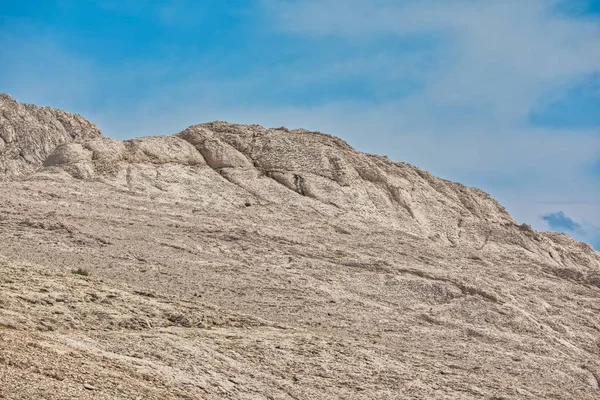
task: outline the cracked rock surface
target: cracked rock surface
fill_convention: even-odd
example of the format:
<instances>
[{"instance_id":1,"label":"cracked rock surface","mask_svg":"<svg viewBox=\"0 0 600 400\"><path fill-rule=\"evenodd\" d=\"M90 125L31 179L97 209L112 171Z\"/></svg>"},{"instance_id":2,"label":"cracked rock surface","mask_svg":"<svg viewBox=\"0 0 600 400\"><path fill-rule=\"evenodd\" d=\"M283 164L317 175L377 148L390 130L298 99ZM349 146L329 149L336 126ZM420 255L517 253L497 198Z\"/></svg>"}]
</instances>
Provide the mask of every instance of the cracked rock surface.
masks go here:
<instances>
[{"instance_id":1,"label":"cracked rock surface","mask_svg":"<svg viewBox=\"0 0 600 400\"><path fill-rule=\"evenodd\" d=\"M193 126L174 136L144 137L122 142L107 138L85 119L53 109L22 105L7 96L0 96L0 137L11 135L11 151L0 149L0 363L0 399L93 399L339 399L441 398L450 399L597 399L600 395L600 254L564 234L539 232L515 223L505 209L484 192L432 176L414 166L355 151L342 140L322 133L215 122ZM90 272L89 277L71 273L78 268ZM18 154L35 154L29 162ZM54 123L69 116L71 123Z\"/></svg>"},{"instance_id":2,"label":"cracked rock surface","mask_svg":"<svg viewBox=\"0 0 600 400\"><path fill-rule=\"evenodd\" d=\"M19 103L10 96L5 94L0 94L0 180L24 176L36 170L56 147L60 144L101 137L101 132L96 126L80 116L71 114L61 110L53 109L49 107L39 107L35 105Z\"/></svg>"}]
</instances>

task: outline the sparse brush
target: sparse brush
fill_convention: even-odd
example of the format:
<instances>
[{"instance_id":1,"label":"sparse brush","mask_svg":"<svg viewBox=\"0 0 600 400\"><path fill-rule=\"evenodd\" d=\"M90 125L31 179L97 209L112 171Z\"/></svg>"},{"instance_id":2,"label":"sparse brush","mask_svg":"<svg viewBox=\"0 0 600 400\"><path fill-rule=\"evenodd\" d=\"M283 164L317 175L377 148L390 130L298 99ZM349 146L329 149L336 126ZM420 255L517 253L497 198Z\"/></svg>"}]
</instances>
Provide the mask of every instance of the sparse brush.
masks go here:
<instances>
[{"instance_id":1,"label":"sparse brush","mask_svg":"<svg viewBox=\"0 0 600 400\"><path fill-rule=\"evenodd\" d=\"M85 276L89 276L90 274L90 272L88 270L80 268L79 268L75 270L70 271L73 273L71 274L73 274Z\"/></svg>"}]
</instances>

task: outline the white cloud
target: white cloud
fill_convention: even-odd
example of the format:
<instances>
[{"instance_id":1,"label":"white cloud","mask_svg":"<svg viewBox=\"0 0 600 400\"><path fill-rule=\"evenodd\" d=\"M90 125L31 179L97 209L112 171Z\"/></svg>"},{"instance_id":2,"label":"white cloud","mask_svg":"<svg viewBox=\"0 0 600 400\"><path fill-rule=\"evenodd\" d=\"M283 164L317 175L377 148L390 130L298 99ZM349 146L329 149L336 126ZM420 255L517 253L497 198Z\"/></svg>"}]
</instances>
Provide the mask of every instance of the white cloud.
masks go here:
<instances>
[{"instance_id":1,"label":"white cloud","mask_svg":"<svg viewBox=\"0 0 600 400\"><path fill-rule=\"evenodd\" d=\"M419 1L306 0L302 1L264 1L279 30L316 37L334 36L356 41L388 34L400 36L432 34L441 35L448 44L451 52L444 58L445 66L431 81L423 97L430 105L471 107L478 105L494 110L489 117L504 121L523 117L547 85L600 70L600 30L598 22L565 18L552 10L556 1L527 0L477 1Z\"/></svg>"}]
</instances>

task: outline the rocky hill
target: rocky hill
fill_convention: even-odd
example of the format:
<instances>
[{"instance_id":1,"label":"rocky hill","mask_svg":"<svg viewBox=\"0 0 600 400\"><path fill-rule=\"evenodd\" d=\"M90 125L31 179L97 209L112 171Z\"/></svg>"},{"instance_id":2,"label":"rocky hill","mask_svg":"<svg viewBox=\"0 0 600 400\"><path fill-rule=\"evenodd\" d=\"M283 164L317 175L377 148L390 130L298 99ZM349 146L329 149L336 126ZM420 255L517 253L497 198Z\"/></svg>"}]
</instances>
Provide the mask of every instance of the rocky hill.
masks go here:
<instances>
[{"instance_id":1,"label":"rocky hill","mask_svg":"<svg viewBox=\"0 0 600 400\"><path fill-rule=\"evenodd\" d=\"M122 142L104 137L92 123L62 111L21 104L4 94L0 98L0 241L0 380L0 398L167 398L303 399L476 398L597 398L600 394L600 321L597 302L600 295L600 255L587 245L559 233L538 232L514 222L504 208L483 191L437 178L413 166L358 152L336 137L316 132L214 122L193 126L173 136L136 138ZM79 268L92 274L86 277L70 273Z\"/></svg>"},{"instance_id":2,"label":"rocky hill","mask_svg":"<svg viewBox=\"0 0 600 400\"><path fill-rule=\"evenodd\" d=\"M19 103L7 94L0 94L0 178L4 179L25 176L37 170L52 151L60 144L76 141L97 138L102 136L100 130L81 116L48 107L39 107L35 105Z\"/></svg>"}]
</instances>

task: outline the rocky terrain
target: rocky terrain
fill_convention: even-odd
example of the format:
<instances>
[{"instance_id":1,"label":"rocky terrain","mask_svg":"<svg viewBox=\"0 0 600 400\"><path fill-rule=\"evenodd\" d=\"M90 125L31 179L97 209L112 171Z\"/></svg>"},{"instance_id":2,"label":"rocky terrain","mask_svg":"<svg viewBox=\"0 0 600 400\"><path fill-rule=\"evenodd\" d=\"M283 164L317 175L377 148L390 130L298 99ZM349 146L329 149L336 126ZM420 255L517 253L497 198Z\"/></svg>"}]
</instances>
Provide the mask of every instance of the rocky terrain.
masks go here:
<instances>
[{"instance_id":1,"label":"rocky terrain","mask_svg":"<svg viewBox=\"0 0 600 400\"><path fill-rule=\"evenodd\" d=\"M595 399L600 397L600 253L562 233L540 232L516 223L501 205L483 191L437 178L413 166L356 151L340 139L317 132L215 122L193 126L173 136L138 138L121 142L104 137L95 125L76 115L45 107L21 104L5 94L0 96L0 399L467 399Z\"/></svg>"}]
</instances>

